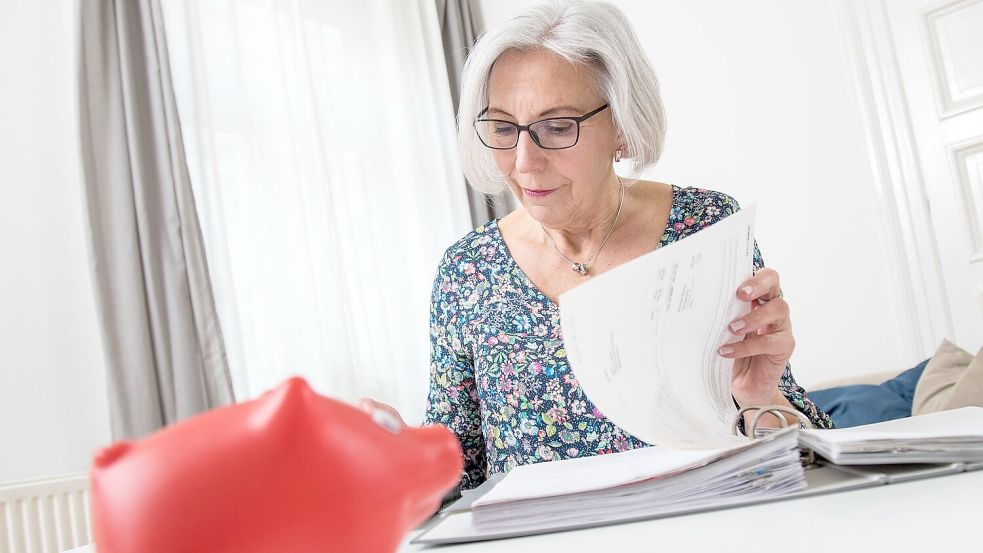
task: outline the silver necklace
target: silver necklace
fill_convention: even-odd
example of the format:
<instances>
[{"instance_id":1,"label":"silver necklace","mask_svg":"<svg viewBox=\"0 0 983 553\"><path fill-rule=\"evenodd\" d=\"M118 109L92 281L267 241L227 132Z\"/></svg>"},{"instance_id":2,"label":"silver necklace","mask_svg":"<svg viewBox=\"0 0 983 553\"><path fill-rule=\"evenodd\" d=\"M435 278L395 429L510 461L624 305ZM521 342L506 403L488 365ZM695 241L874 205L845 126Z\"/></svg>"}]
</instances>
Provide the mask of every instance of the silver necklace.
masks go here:
<instances>
[{"instance_id":1,"label":"silver necklace","mask_svg":"<svg viewBox=\"0 0 983 553\"><path fill-rule=\"evenodd\" d=\"M542 224L540 224L546 238L556 252L560 256L569 263L572 270L586 277L589 272L589 266L604 246L610 237L617 223L624 204L625 188L622 183L620 190L620 200L615 219L603 240L594 253L581 263L574 261L569 258L559 249Z\"/></svg>"}]
</instances>

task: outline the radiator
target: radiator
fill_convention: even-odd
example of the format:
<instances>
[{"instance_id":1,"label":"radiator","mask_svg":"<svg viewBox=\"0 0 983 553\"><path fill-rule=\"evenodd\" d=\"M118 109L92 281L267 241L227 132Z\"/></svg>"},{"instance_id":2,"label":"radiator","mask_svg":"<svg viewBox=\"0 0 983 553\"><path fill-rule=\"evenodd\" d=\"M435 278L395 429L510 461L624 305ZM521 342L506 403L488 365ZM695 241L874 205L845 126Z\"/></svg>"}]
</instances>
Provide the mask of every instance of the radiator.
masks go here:
<instances>
[{"instance_id":1,"label":"radiator","mask_svg":"<svg viewBox=\"0 0 983 553\"><path fill-rule=\"evenodd\" d=\"M0 553L56 553L91 543L91 522L88 474L82 473L38 480L0 484Z\"/></svg>"}]
</instances>

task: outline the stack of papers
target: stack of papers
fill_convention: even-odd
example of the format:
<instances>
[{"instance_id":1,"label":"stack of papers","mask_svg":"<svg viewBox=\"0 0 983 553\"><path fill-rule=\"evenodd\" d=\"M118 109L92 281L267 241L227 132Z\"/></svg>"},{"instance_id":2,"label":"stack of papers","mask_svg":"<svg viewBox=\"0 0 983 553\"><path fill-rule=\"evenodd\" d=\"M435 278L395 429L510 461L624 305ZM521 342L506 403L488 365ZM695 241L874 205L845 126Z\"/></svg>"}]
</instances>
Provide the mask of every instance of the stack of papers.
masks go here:
<instances>
[{"instance_id":1,"label":"stack of papers","mask_svg":"<svg viewBox=\"0 0 983 553\"><path fill-rule=\"evenodd\" d=\"M844 465L865 465L880 464L978 462L983 461L983 407L965 407L957 409L851 428L828 430L802 430L799 437L801 445L811 449L833 463Z\"/></svg>"},{"instance_id":2,"label":"stack of papers","mask_svg":"<svg viewBox=\"0 0 983 553\"><path fill-rule=\"evenodd\" d=\"M757 498L769 498L804 489L805 481L797 443L797 429L790 428L759 440L736 447L717 450L676 450L659 447L644 448L621 453L521 466L512 470L494 487L471 505L474 528L484 532L526 533L550 531L622 521L724 506Z\"/></svg>"}]
</instances>

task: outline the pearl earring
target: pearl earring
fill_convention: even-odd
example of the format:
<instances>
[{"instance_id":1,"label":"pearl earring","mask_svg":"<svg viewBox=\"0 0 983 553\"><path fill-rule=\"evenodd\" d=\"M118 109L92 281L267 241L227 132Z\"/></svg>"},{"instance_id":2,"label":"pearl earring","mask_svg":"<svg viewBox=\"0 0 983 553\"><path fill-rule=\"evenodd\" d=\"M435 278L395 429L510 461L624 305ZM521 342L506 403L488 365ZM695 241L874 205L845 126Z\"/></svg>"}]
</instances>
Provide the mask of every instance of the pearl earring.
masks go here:
<instances>
[{"instance_id":1,"label":"pearl earring","mask_svg":"<svg viewBox=\"0 0 983 553\"><path fill-rule=\"evenodd\" d=\"M619 148L615 153L614 160L616 163L621 161L623 153L621 148Z\"/></svg>"}]
</instances>

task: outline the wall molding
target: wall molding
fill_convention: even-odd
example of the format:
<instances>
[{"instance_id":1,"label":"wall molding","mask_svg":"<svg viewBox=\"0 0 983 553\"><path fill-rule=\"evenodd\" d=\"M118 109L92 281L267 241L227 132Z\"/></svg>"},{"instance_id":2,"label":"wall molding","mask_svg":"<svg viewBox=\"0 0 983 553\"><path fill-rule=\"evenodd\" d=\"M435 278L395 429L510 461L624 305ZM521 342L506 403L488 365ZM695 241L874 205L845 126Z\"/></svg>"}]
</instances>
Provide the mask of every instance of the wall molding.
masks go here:
<instances>
[{"instance_id":1,"label":"wall molding","mask_svg":"<svg viewBox=\"0 0 983 553\"><path fill-rule=\"evenodd\" d=\"M983 263L983 216L979 215L983 212L983 134L958 143L950 145L948 149L957 195L960 199L965 209L964 215L968 224L973 251L969 263ZM970 158L981 157L977 163L980 167L974 172L970 166Z\"/></svg>"},{"instance_id":2,"label":"wall molding","mask_svg":"<svg viewBox=\"0 0 983 553\"><path fill-rule=\"evenodd\" d=\"M983 92L967 95L962 91L956 89L955 67L947 63L941 36L938 30L938 25L941 19L983 2L983 0L951 0L922 14L922 23L926 38L926 46L931 54L931 70L933 85L935 91L940 118L944 119L956 115L978 108L983 107Z\"/></svg>"}]
</instances>

